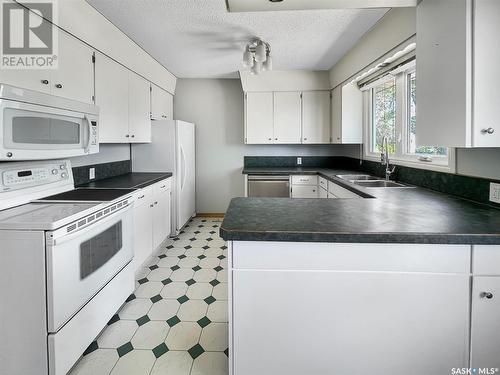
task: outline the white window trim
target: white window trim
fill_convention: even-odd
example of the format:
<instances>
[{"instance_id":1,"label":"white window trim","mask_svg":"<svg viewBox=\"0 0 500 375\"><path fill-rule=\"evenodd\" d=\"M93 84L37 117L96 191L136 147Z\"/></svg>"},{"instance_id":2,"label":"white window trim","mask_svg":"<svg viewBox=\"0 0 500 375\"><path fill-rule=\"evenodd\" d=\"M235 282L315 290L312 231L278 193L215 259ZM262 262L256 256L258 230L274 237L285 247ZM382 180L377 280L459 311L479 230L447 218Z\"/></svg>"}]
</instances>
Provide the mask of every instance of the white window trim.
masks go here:
<instances>
[{"instance_id":1,"label":"white window trim","mask_svg":"<svg viewBox=\"0 0 500 375\"><path fill-rule=\"evenodd\" d=\"M456 164L455 149L449 148L447 158L434 156L432 162L426 162L419 160L417 155L407 154L407 104L407 93L408 89L407 80L407 75L410 71L415 69L415 61L413 61L370 84L369 86L362 88L363 93L364 113L363 117L364 127L364 146L363 159L373 161L380 161L381 157L378 153L371 152L372 138L372 126L373 118L372 113L373 107L372 92L372 88L390 80L396 76L397 96L397 108L396 129L397 141L396 154L390 156L391 164L429 170L451 173L456 173Z\"/></svg>"}]
</instances>

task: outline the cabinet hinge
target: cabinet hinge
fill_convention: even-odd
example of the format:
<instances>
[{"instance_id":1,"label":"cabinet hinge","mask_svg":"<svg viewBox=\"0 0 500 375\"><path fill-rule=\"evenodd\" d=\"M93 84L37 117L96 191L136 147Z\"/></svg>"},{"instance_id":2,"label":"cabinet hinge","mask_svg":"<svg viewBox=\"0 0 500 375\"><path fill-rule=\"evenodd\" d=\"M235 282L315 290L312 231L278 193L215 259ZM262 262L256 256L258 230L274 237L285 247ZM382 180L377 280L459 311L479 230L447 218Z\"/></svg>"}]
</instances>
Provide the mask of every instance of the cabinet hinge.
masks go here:
<instances>
[{"instance_id":1,"label":"cabinet hinge","mask_svg":"<svg viewBox=\"0 0 500 375\"><path fill-rule=\"evenodd\" d=\"M331 90L330 92L330 98L334 97L333 96L333 94Z\"/></svg>"},{"instance_id":2,"label":"cabinet hinge","mask_svg":"<svg viewBox=\"0 0 500 375\"><path fill-rule=\"evenodd\" d=\"M95 52L92 54L92 62L94 65L96 61Z\"/></svg>"},{"instance_id":3,"label":"cabinet hinge","mask_svg":"<svg viewBox=\"0 0 500 375\"><path fill-rule=\"evenodd\" d=\"M247 95L248 95L246 91L244 94L244 98L247 99Z\"/></svg>"},{"instance_id":4,"label":"cabinet hinge","mask_svg":"<svg viewBox=\"0 0 500 375\"><path fill-rule=\"evenodd\" d=\"M92 95L92 102L96 103L95 102L95 97L96 96Z\"/></svg>"},{"instance_id":5,"label":"cabinet hinge","mask_svg":"<svg viewBox=\"0 0 500 375\"><path fill-rule=\"evenodd\" d=\"M247 138L244 138L245 145L247 142Z\"/></svg>"},{"instance_id":6,"label":"cabinet hinge","mask_svg":"<svg viewBox=\"0 0 500 375\"><path fill-rule=\"evenodd\" d=\"M300 96L301 100L303 97L303 93L301 91Z\"/></svg>"},{"instance_id":7,"label":"cabinet hinge","mask_svg":"<svg viewBox=\"0 0 500 375\"><path fill-rule=\"evenodd\" d=\"M150 92L152 92L152 85L150 85Z\"/></svg>"}]
</instances>

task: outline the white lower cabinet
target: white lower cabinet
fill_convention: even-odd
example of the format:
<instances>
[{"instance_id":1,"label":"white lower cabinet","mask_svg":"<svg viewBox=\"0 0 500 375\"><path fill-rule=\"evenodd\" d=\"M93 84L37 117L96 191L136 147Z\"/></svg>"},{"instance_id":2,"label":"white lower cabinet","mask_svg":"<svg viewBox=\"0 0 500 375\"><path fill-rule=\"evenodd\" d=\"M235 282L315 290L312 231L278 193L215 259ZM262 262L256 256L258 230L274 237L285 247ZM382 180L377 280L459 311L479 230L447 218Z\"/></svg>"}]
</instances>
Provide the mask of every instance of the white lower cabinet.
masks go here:
<instances>
[{"instance_id":1,"label":"white lower cabinet","mask_svg":"<svg viewBox=\"0 0 500 375\"><path fill-rule=\"evenodd\" d=\"M337 184L329 180L328 185L328 192L334 196L334 198L361 198L359 195L345 188L344 188Z\"/></svg>"},{"instance_id":2,"label":"white lower cabinet","mask_svg":"<svg viewBox=\"0 0 500 375\"><path fill-rule=\"evenodd\" d=\"M143 189L137 192L136 200L134 206L134 254L133 267L135 272L149 258L163 241L170 235L171 205L171 179L166 179Z\"/></svg>"},{"instance_id":3,"label":"white lower cabinet","mask_svg":"<svg viewBox=\"0 0 500 375\"><path fill-rule=\"evenodd\" d=\"M232 242L230 246L230 262L232 266L229 287L232 295L230 324L232 373L236 375L286 375L321 374L377 375L396 374L414 375L429 374L450 374L452 368L468 367L469 314L470 276L466 267L470 254L470 246L464 248L428 245L411 245L379 246L372 244L337 244L254 242ZM304 250L312 259L304 265ZM367 258L356 256L352 253L367 254ZM492 349L498 350L498 338Z\"/></svg>"},{"instance_id":4,"label":"white lower cabinet","mask_svg":"<svg viewBox=\"0 0 500 375\"><path fill-rule=\"evenodd\" d=\"M291 198L319 198L318 187L318 176L314 175L293 175L291 178L292 185L291 188Z\"/></svg>"},{"instance_id":5,"label":"white lower cabinet","mask_svg":"<svg viewBox=\"0 0 500 375\"><path fill-rule=\"evenodd\" d=\"M318 197L321 198L328 198L328 191L324 189L321 186L318 191Z\"/></svg>"}]
</instances>

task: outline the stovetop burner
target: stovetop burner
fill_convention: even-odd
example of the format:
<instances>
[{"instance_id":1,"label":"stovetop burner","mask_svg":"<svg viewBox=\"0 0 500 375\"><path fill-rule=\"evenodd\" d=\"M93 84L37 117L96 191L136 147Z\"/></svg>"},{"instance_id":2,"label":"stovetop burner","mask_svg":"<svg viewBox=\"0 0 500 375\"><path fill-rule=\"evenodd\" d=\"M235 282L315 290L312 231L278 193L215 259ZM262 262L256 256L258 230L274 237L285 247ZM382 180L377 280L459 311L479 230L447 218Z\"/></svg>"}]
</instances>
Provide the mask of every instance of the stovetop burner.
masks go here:
<instances>
[{"instance_id":1,"label":"stovetop burner","mask_svg":"<svg viewBox=\"0 0 500 375\"><path fill-rule=\"evenodd\" d=\"M121 197L129 194L134 192L134 189L89 189L81 188L54 195L39 199L39 201L63 201L86 202L105 202L112 201Z\"/></svg>"}]
</instances>

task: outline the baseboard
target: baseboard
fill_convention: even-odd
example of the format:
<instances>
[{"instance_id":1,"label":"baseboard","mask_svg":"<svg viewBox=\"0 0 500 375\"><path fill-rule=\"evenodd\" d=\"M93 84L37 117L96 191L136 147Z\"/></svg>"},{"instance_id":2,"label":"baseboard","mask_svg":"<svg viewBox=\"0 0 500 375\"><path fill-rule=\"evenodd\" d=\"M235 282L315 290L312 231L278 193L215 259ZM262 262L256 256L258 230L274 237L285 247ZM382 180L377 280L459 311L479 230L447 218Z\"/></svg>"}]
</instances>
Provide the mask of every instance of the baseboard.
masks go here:
<instances>
[{"instance_id":1,"label":"baseboard","mask_svg":"<svg viewBox=\"0 0 500 375\"><path fill-rule=\"evenodd\" d=\"M223 218L225 215L225 213L198 213L197 212L196 217L206 217Z\"/></svg>"}]
</instances>

